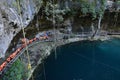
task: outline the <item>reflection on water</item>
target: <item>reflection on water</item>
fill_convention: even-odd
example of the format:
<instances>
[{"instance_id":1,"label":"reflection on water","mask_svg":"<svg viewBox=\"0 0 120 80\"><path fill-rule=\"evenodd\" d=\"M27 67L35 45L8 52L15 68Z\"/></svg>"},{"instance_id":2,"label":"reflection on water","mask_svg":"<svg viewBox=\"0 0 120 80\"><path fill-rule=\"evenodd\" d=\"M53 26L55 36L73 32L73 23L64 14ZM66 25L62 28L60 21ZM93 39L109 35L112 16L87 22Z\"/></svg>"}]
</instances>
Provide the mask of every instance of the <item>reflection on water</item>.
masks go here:
<instances>
[{"instance_id":1,"label":"reflection on water","mask_svg":"<svg viewBox=\"0 0 120 80\"><path fill-rule=\"evenodd\" d=\"M40 70L40 67L42 66L39 66L35 74L34 73L35 80L45 80L45 76L46 78L46 80L120 80L120 44L119 45L120 41L119 39L113 39L111 40L102 42L100 41L83 41L70 44L62 46L58 48L57 47L57 52L58 56L56 61L54 58L54 52L52 52L52 55L51 55L46 59L44 65L45 63L45 74L43 73L43 69Z\"/></svg>"}]
</instances>

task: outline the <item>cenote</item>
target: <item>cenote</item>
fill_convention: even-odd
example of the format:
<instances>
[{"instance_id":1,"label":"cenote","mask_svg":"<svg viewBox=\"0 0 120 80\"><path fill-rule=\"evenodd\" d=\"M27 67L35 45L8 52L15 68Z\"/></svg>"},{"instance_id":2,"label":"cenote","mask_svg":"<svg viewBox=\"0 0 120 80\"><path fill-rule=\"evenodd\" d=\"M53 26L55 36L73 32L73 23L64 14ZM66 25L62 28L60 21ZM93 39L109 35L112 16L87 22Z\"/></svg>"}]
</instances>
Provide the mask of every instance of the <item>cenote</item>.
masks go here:
<instances>
[{"instance_id":1,"label":"cenote","mask_svg":"<svg viewBox=\"0 0 120 80\"><path fill-rule=\"evenodd\" d=\"M109 39L111 40L103 41L83 41L72 43L62 46L58 47L57 50L57 59L55 59L54 52L52 52L50 56L44 61L44 68L40 65L36 70L34 74L34 76L35 80L120 80L120 43L120 39Z\"/></svg>"}]
</instances>

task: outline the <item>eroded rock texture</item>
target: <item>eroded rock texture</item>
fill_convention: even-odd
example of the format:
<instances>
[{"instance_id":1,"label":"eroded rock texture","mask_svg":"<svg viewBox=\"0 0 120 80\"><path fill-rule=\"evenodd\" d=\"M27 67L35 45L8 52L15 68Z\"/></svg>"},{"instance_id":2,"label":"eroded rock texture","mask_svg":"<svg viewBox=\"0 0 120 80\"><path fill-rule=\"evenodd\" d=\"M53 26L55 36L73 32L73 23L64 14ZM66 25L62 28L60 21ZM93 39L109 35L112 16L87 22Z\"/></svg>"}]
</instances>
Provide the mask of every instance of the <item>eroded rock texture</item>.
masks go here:
<instances>
[{"instance_id":1,"label":"eroded rock texture","mask_svg":"<svg viewBox=\"0 0 120 80\"><path fill-rule=\"evenodd\" d=\"M19 19L22 19L23 25L25 28L33 18L34 16L38 11L40 7L42 2L40 1L42 0L0 0L0 57L4 57L4 55L10 43L13 38L21 29L21 20ZM23 15L21 16L20 17L20 12Z\"/></svg>"}]
</instances>

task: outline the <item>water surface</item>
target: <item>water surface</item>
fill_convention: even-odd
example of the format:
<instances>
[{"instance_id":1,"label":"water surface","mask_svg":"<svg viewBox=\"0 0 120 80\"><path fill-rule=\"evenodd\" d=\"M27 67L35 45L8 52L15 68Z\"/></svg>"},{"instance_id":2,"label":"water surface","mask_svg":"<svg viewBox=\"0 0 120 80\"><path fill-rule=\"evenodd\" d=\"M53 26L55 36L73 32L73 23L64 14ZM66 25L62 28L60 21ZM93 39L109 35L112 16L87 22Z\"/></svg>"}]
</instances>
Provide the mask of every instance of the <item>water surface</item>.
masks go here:
<instances>
[{"instance_id":1,"label":"water surface","mask_svg":"<svg viewBox=\"0 0 120 80\"><path fill-rule=\"evenodd\" d=\"M120 39L110 39L112 40L104 41L105 42L97 41L85 41L77 42L62 46L57 48L57 59L55 60L54 52L45 60L44 64L45 70L40 68L42 66L39 66L34 76L35 78L35 80L45 80L46 77L46 80L120 80Z\"/></svg>"}]
</instances>

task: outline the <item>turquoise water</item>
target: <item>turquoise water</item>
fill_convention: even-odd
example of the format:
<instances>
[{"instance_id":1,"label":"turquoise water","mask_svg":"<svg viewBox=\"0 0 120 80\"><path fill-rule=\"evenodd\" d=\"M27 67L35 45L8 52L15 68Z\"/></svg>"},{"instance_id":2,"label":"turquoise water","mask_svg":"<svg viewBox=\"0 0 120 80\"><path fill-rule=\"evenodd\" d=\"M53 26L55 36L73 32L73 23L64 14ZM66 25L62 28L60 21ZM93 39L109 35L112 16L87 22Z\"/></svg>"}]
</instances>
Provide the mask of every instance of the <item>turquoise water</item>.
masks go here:
<instances>
[{"instance_id":1,"label":"turquoise water","mask_svg":"<svg viewBox=\"0 0 120 80\"><path fill-rule=\"evenodd\" d=\"M43 67L41 71L39 66L34 76L35 78L35 80L45 80L46 77L46 80L120 80L120 39L110 39L112 40L104 41L105 42L97 41L84 41L73 43L59 47L57 49L57 59L55 60L54 56L54 52L52 52L52 56L51 54L45 61L44 64L45 70Z\"/></svg>"}]
</instances>

